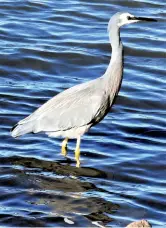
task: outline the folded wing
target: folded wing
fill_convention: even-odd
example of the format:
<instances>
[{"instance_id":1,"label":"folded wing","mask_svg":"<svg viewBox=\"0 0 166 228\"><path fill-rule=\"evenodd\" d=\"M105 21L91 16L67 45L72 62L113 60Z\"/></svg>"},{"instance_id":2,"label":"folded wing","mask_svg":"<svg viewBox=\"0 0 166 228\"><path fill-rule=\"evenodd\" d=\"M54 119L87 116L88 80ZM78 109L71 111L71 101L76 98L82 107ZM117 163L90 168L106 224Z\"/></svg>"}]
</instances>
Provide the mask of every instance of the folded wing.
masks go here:
<instances>
[{"instance_id":1,"label":"folded wing","mask_svg":"<svg viewBox=\"0 0 166 228\"><path fill-rule=\"evenodd\" d=\"M109 106L109 100L107 95L103 88L102 83L102 79L100 78L87 83L86 83L75 86L57 95L48 101L29 116L18 123L14 130L16 136L12 135L15 137L20 135L21 129L23 133L33 132L36 133L42 131L48 132L65 131L72 128L77 128L94 122L94 123L99 121L103 118L105 113ZM22 129L26 128L28 132ZM19 129L18 132L15 131Z\"/></svg>"}]
</instances>

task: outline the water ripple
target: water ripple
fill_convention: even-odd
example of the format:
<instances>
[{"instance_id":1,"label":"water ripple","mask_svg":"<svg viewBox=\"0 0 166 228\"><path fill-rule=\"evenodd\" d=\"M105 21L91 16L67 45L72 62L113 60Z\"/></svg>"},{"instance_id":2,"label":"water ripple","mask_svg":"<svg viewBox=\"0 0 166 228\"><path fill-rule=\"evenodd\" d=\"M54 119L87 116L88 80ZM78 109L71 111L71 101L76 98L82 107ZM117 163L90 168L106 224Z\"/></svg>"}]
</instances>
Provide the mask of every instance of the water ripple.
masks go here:
<instances>
[{"instance_id":1,"label":"water ripple","mask_svg":"<svg viewBox=\"0 0 166 228\"><path fill-rule=\"evenodd\" d=\"M0 36L1 46L0 73L1 105L0 109L1 137L0 185L1 190L0 201L1 205L0 212L1 217L0 222L1 226L68 226L67 222L72 223L76 226L82 226L91 227L93 221L100 221L102 225L125 227L132 220L147 219L152 225L165 226L164 214L166 181L165 176L166 169L165 162L166 134L165 107L166 101L165 62L166 56L165 45L166 41L165 22L165 3L161 0L154 1L146 0L134 0L130 2L125 0L111 1L107 0L90 2L86 0L76 0L56 2L52 0L42 1L35 0L19 1L8 0L0 3ZM61 139L52 139L43 134L33 135L26 135L16 140L10 136L10 129L16 122L25 117L50 98L67 88L100 76L104 73L109 62L111 53L111 48L108 42L107 25L109 17L118 11L127 11L136 15L156 18L159 23L143 23L135 24L122 28L121 33L124 49L124 77L120 93L111 111L100 124L96 126L83 138L81 152L82 168L76 170L74 156L75 140L69 141L68 158L64 159L60 153L60 147Z\"/></svg>"}]
</instances>

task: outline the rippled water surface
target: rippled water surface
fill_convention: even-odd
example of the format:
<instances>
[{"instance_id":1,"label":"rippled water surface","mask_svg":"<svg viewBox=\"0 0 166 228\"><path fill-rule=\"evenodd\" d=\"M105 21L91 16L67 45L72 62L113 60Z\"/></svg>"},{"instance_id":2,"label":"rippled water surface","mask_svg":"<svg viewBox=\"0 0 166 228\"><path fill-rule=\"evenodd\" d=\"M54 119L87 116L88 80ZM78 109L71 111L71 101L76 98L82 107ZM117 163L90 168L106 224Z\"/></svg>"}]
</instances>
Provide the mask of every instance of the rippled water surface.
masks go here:
<instances>
[{"instance_id":1,"label":"rippled water surface","mask_svg":"<svg viewBox=\"0 0 166 228\"><path fill-rule=\"evenodd\" d=\"M123 0L96 0L92 1L82 0L66 0L60 1L48 0L40 1L36 0L16 1L0 1L0 121L1 125L0 138L0 226L97 226L95 222L100 220L100 224L113 227L124 226L130 222L140 219L148 219L152 225L166 225L165 209L166 201L166 72L166 3L162 0L135 0L131 1ZM16 122L25 117L54 95L72 86L102 76L110 60L111 50L106 30L108 21L113 14L118 11L127 11L135 15L151 17L158 19L158 23L142 23L129 25L121 29L121 35L124 46L125 61L124 77L121 89L115 104L110 112L101 123L94 127L82 140L81 151L82 169L75 168L74 154L75 140L70 141L69 146L68 159L63 158L60 153L60 147L61 139L52 139L43 134L31 135L26 135L18 139L13 139L10 135L10 129Z\"/></svg>"}]
</instances>

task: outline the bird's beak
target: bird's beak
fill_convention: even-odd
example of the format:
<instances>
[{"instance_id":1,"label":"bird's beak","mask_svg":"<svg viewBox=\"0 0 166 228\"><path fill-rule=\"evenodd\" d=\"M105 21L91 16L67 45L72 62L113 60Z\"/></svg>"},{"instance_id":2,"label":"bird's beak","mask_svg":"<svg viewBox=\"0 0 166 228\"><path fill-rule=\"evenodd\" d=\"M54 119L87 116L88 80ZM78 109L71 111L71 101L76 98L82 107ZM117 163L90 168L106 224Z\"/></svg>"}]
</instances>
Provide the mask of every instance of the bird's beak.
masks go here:
<instances>
[{"instance_id":1,"label":"bird's beak","mask_svg":"<svg viewBox=\"0 0 166 228\"><path fill-rule=\"evenodd\" d=\"M156 22L157 22L157 20L152 18L138 17L131 17L131 20L143 21Z\"/></svg>"}]
</instances>

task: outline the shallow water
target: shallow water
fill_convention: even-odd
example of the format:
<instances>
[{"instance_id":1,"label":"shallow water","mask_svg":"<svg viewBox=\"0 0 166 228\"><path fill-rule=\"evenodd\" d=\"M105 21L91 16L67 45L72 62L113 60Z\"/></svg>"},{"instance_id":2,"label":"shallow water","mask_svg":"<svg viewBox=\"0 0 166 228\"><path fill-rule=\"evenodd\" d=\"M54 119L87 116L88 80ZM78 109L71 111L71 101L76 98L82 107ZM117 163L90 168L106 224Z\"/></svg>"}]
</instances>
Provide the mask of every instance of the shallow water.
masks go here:
<instances>
[{"instance_id":1,"label":"shallow water","mask_svg":"<svg viewBox=\"0 0 166 228\"><path fill-rule=\"evenodd\" d=\"M166 182L165 178L166 166L166 107L166 32L165 27L166 19L166 7L164 1L137 0L131 1L123 0L113 1L107 0L90 2L85 0L79 1L73 0L55 1L51 0L39 1L15 1L0 1L0 89L1 93L0 120L1 125L0 138L1 142L0 147L0 226L15 226L98 226L91 222L100 221L102 225L114 227L126 225L130 222L140 219L148 219L152 225L166 225L165 206ZM111 51L106 30L109 18L118 11L127 11L138 16L146 16L158 19L158 23L143 23L130 25L121 29L121 35L124 45L125 63L123 83L117 100L111 111L102 122L93 128L82 140L81 152L82 169L75 168L74 153L75 141L71 140L69 144L68 159L64 159L60 154L60 145L61 139L51 139L43 134L33 135L26 135L16 140L10 136L10 129L18 121L28 115L52 96L69 87L95 78L103 74L109 62Z\"/></svg>"}]
</instances>

